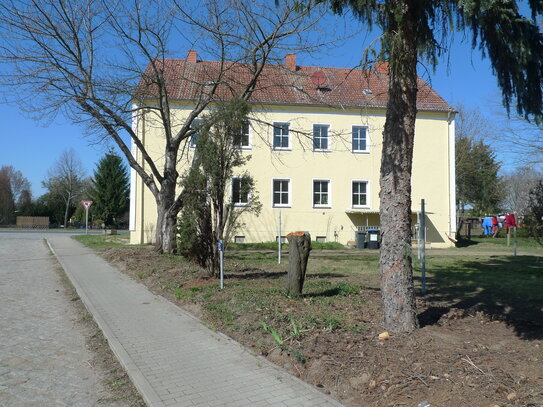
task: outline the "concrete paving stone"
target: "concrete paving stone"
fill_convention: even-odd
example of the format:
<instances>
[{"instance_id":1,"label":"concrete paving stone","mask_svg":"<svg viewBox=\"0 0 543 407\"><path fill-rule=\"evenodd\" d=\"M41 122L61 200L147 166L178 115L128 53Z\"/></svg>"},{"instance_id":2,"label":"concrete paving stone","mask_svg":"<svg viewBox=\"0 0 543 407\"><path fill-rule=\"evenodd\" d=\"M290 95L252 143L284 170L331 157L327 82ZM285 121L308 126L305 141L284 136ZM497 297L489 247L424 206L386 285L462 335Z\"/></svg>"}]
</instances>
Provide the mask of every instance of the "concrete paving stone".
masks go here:
<instances>
[{"instance_id":1,"label":"concrete paving stone","mask_svg":"<svg viewBox=\"0 0 543 407\"><path fill-rule=\"evenodd\" d=\"M274 400L289 401L319 403L329 406L341 406L338 402L248 351L236 342L205 327L198 319L160 297L151 293L143 286L124 275L97 256L89 249L64 236L55 236L48 239L54 251L88 308L93 314L117 356L150 406L230 406L273 405Z\"/></svg>"}]
</instances>

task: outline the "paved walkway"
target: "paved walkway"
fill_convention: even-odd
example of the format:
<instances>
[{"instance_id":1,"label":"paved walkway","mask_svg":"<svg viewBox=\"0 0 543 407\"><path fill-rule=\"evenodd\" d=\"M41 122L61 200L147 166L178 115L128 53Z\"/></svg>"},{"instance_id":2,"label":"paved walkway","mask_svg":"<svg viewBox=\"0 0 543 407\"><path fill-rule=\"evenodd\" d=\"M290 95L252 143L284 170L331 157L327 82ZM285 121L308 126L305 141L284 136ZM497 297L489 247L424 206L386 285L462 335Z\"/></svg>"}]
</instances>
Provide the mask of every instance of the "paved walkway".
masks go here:
<instances>
[{"instance_id":1,"label":"paved walkway","mask_svg":"<svg viewBox=\"0 0 543 407\"><path fill-rule=\"evenodd\" d=\"M95 406L108 397L99 374L91 365L92 355L86 347L84 328L78 321L79 317L65 291L65 287L57 270L58 266L40 235L5 234L0 232L0 406L20 407L68 406L72 407Z\"/></svg>"},{"instance_id":2,"label":"paved walkway","mask_svg":"<svg viewBox=\"0 0 543 407\"><path fill-rule=\"evenodd\" d=\"M48 241L84 302L104 332L113 350L150 406L252 406L342 406L339 403L310 386L273 365L263 358L254 356L236 342L203 326L201 322L186 312L164 299L149 292L145 287L119 272L87 248L67 236L50 236Z\"/></svg>"}]
</instances>

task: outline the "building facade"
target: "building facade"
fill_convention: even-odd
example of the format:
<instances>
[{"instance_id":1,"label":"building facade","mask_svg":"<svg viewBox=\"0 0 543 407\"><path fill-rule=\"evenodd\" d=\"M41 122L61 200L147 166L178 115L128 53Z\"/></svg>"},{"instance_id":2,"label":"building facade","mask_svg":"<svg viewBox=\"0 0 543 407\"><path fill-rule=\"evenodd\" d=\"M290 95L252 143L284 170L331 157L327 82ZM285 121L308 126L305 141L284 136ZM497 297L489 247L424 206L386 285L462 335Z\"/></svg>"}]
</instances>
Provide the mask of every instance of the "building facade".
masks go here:
<instances>
[{"instance_id":1,"label":"building facade","mask_svg":"<svg viewBox=\"0 0 543 407\"><path fill-rule=\"evenodd\" d=\"M379 177L388 80L385 64L372 71L296 66L295 55L287 55L284 66L272 65L265 69L251 100L251 119L237 141L244 154L250 154L251 158L240 173L247 171L254 179L262 208L260 216L248 215L243 218L244 226L235 233L234 241L243 242L275 241L279 235L298 230L308 231L314 240L347 243L355 240L358 231L379 227ZM427 240L434 247L447 247L455 233L455 227L454 110L425 83L420 79L412 178L412 215L414 230L420 221L420 201L425 199ZM138 177L132 174L131 243L151 242L154 237L154 223L157 215L154 198ZM152 117L135 123L138 132L145 132L144 144L155 152L158 163L162 152L160 130L153 125ZM180 86L172 112L177 123L182 124L193 108L190 92ZM198 61L194 54L185 60L172 60L171 64L186 71L187 65L195 70L193 76L198 76L198 69L205 73L213 67L214 61ZM233 177L231 195L235 205L244 205L247 197L239 193L240 179ZM187 158L193 153L192 141L187 140ZM187 169L180 165L180 173Z\"/></svg>"}]
</instances>

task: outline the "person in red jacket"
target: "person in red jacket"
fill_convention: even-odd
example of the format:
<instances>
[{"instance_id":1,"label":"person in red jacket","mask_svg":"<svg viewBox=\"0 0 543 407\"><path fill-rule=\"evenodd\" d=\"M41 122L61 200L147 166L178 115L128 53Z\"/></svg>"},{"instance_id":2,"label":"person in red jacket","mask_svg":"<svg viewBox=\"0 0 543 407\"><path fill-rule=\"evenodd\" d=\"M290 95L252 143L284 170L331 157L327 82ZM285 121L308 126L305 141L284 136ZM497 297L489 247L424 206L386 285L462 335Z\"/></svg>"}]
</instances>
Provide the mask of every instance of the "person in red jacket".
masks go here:
<instances>
[{"instance_id":1,"label":"person in red jacket","mask_svg":"<svg viewBox=\"0 0 543 407\"><path fill-rule=\"evenodd\" d=\"M496 237L497 237L499 231L498 224L498 220L496 216L493 216L492 219L492 230L494 239Z\"/></svg>"}]
</instances>

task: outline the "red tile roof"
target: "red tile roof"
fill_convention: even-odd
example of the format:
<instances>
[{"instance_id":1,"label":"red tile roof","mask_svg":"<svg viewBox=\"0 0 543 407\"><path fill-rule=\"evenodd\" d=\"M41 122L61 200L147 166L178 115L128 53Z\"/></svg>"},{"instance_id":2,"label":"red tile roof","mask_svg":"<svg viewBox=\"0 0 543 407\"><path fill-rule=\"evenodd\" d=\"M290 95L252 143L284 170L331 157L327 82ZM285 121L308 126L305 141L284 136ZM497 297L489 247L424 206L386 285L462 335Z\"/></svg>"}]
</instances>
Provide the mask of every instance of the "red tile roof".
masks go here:
<instances>
[{"instance_id":1,"label":"red tile roof","mask_svg":"<svg viewBox=\"0 0 543 407\"><path fill-rule=\"evenodd\" d=\"M288 70L285 66L268 64L264 67L250 100L254 103L270 104L313 105L341 107L386 107L388 83L388 78L381 64L376 71L356 69L313 67L309 66L297 66L296 71ZM177 100L196 100L216 80L221 69L220 61L208 61L188 62L187 60L167 59L164 63L164 76L170 98ZM239 96L245 85L252 77L251 65L240 63L225 63L222 68L224 75L214 97L219 100L228 100L235 96ZM434 111L454 111L429 85L419 78L418 109ZM151 68L147 67L145 76L151 79ZM143 80L138 87L142 90Z\"/></svg>"}]
</instances>

